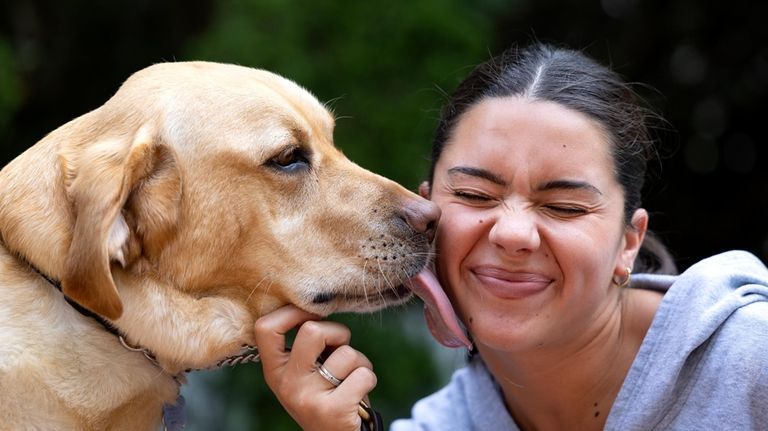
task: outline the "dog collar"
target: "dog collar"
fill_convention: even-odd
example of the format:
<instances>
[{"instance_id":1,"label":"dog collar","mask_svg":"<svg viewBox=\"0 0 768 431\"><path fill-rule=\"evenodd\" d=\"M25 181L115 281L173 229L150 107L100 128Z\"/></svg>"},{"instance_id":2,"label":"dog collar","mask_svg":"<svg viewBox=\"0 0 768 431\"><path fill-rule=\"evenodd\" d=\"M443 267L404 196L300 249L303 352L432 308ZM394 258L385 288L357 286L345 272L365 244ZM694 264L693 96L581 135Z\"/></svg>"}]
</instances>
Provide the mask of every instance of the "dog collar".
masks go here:
<instances>
[{"instance_id":1,"label":"dog collar","mask_svg":"<svg viewBox=\"0 0 768 431\"><path fill-rule=\"evenodd\" d=\"M161 369L163 369L155 355L147 348L130 344L116 327L100 315L90 310L63 294L61 283L45 274L33 265L24 259L20 257L32 269L43 278L51 285L61 292L68 304L82 315L90 318L96 321L106 330L116 336L123 347L132 352L142 353L152 364ZM259 362L259 355L257 349L253 346L243 345L238 354L226 357L208 367L202 368L193 368L185 369L185 372L205 370L214 370L225 367L234 366L241 364Z\"/></svg>"},{"instance_id":2,"label":"dog collar","mask_svg":"<svg viewBox=\"0 0 768 431\"><path fill-rule=\"evenodd\" d=\"M182 375L187 372L199 370L210 370L252 362L258 362L260 358L256 348L245 345L237 355L229 356L206 368L198 369L187 369L183 372L175 375L170 375L177 384L178 394L174 404L165 403L162 408L162 421L164 431L179 431L184 429L187 421L186 402L180 390L183 381ZM70 306L84 316L92 319L99 323L103 328L117 337L121 345L129 351L143 354L147 360L163 372L168 374L159 363L155 355L147 348L131 345L117 328L100 315L90 310L63 294L61 283L44 273L21 256L18 258L26 262L29 267L59 291Z\"/></svg>"}]
</instances>

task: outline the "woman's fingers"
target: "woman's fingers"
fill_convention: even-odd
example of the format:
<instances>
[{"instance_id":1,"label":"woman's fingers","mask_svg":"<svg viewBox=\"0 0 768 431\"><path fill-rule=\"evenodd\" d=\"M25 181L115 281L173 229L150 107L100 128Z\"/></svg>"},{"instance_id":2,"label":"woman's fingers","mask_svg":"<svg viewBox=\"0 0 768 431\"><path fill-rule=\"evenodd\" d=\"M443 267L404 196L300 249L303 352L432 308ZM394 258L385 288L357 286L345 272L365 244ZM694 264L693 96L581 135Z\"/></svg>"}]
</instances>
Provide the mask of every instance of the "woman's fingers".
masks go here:
<instances>
[{"instance_id":1,"label":"woman's fingers","mask_svg":"<svg viewBox=\"0 0 768 431\"><path fill-rule=\"evenodd\" d=\"M319 317L292 306L286 306L271 313L258 320L255 327L256 341L261 357L266 382L289 413L306 430L360 430L358 403L376 386L376 378L371 363L365 356L348 345L351 335L348 328L336 322L318 321ZM286 334L299 325L291 350L285 349ZM318 358L325 352L327 356L322 365L333 378L323 377L319 371ZM331 382L334 378L340 381L338 387Z\"/></svg>"},{"instance_id":2,"label":"woman's fingers","mask_svg":"<svg viewBox=\"0 0 768 431\"><path fill-rule=\"evenodd\" d=\"M347 345L342 345L332 352L323 363L323 367L336 378L343 381L354 371L358 368L366 368L372 371L372 365L368 358L360 352Z\"/></svg>"},{"instance_id":3,"label":"woman's fingers","mask_svg":"<svg viewBox=\"0 0 768 431\"><path fill-rule=\"evenodd\" d=\"M292 305L288 305L280 308L258 319L255 325L255 335L259 346L263 347L268 355L278 352L282 353L285 349L285 336L290 330L307 321L320 319L320 317L300 309Z\"/></svg>"},{"instance_id":4,"label":"woman's fingers","mask_svg":"<svg viewBox=\"0 0 768 431\"><path fill-rule=\"evenodd\" d=\"M376 386L376 377L372 370L372 365L366 356L347 345L342 345L332 352L323 364L317 364L316 381L320 381L322 389L321 394L328 394L324 397L315 394L315 413L306 416L316 421L321 415L326 423L319 429L328 430L359 430L361 421L359 410L360 401L366 399L368 393ZM323 377L323 371L328 373L333 377ZM306 412L313 411L309 407Z\"/></svg>"},{"instance_id":5,"label":"woman's fingers","mask_svg":"<svg viewBox=\"0 0 768 431\"><path fill-rule=\"evenodd\" d=\"M355 406L362 400L367 400L367 396L375 387L377 383L377 378L371 368L365 367L359 367L354 369L351 373L346 376L341 385L334 390L333 396L341 402L348 402L351 400Z\"/></svg>"},{"instance_id":6,"label":"woman's fingers","mask_svg":"<svg viewBox=\"0 0 768 431\"><path fill-rule=\"evenodd\" d=\"M290 352L286 350L286 346L285 341L287 333L300 324L310 320L319 319L319 316L304 311L294 306L285 306L266 315L257 320L255 327L255 337L261 361L265 370L265 375L268 379L272 375L266 371L276 368L282 368L290 358Z\"/></svg>"},{"instance_id":7,"label":"woman's fingers","mask_svg":"<svg viewBox=\"0 0 768 431\"><path fill-rule=\"evenodd\" d=\"M313 369L316 363L323 353L328 350L332 350L340 346L348 344L351 338L351 331L345 326L336 322L322 321L306 321L299 329L297 333L293 344L291 357L290 361L292 365L300 368Z\"/></svg>"}]
</instances>

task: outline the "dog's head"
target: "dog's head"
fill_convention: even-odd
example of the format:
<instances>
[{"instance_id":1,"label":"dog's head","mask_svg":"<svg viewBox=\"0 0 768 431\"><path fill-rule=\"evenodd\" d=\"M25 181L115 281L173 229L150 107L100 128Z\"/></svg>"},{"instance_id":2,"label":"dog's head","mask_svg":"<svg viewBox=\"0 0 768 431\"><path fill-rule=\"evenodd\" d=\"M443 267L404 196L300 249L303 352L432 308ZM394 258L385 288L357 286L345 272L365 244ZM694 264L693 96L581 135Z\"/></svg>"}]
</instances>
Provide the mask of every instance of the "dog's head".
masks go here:
<instances>
[{"instance_id":1,"label":"dog's head","mask_svg":"<svg viewBox=\"0 0 768 431\"><path fill-rule=\"evenodd\" d=\"M4 169L0 226L5 242L35 265L62 281L64 293L85 307L119 324L130 336L157 351L166 339L133 333L151 330L150 323L183 327L188 316L200 321L198 330L206 330L205 320L232 320L233 327L250 325L255 318L288 302L321 315L339 311L370 311L405 301L410 295L401 282L420 271L427 261L431 234L439 214L436 207L395 183L355 165L333 146L334 117L312 95L291 81L265 71L213 62L156 64L133 75L106 104L55 131ZM228 340L223 351L245 340ZM211 358L196 358L192 363L201 363Z\"/></svg>"}]
</instances>

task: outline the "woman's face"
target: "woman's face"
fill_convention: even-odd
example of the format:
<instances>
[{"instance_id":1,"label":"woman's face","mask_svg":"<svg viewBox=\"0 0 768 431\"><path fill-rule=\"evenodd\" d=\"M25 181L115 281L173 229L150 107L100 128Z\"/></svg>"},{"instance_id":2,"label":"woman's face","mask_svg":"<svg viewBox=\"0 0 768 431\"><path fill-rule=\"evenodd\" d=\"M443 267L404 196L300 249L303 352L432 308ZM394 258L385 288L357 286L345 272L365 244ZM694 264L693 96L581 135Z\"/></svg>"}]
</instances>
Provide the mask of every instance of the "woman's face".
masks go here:
<instances>
[{"instance_id":1,"label":"woman's face","mask_svg":"<svg viewBox=\"0 0 768 431\"><path fill-rule=\"evenodd\" d=\"M612 277L623 278L634 260L647 224L647 214L639 209L632 218L633 227L626 227L623 216L623 192L615 177L607 138L598 124L582 114L555 103L508 97L486 99L464 113L437 164L431 188L431 198L443 209L436 239L438 256L436 267L440 280L476 343L504 351L563 346L595 331L618 309L618 288L611 283Z\"/></svg>"}]
</instances>

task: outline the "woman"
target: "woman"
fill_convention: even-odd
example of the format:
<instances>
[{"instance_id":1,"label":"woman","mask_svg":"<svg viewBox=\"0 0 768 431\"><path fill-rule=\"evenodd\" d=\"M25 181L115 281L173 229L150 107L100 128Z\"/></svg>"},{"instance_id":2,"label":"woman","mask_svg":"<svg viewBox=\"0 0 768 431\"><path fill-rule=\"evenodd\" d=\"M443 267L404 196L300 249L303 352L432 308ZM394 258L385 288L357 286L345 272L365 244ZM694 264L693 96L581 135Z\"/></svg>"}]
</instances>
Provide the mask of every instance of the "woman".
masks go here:
<instances>
[{"instance_id":1,"label":"woman","mask_svg":"<svg viewBox=\"0 0 768 431\"><path fill-rule=\"evenodd\" d=\"M455 373L449 386L415 404L412 419L395 421L391 430L525 430L768 429L768 341L768 271L758 259L744 252L730 252L701 262L679 276L657 274L675 272L666 251L647 236L648 214L640 205L646 163L653 150L647 127L649 113L617 75L579 52L538 44L522 50L514 48L478 67L460 85L443 111L433 146L430 179L419 190L440 206L442 213L436 237L436 274L474 345L470 364ZM370 361L347 345L350 331L337 323L316 321L317 317L287 306L258 321L256 334L268 383L287 410L305 430L360 430L357 405L376 384ZM462 341L463 335L440 332L452 324L436 313L429 320L438 340ZM301 324L291 352L285 352L284 333ZM336 349L318 371L313 361L328 347Z\"/></svg>"}]
</instances>

